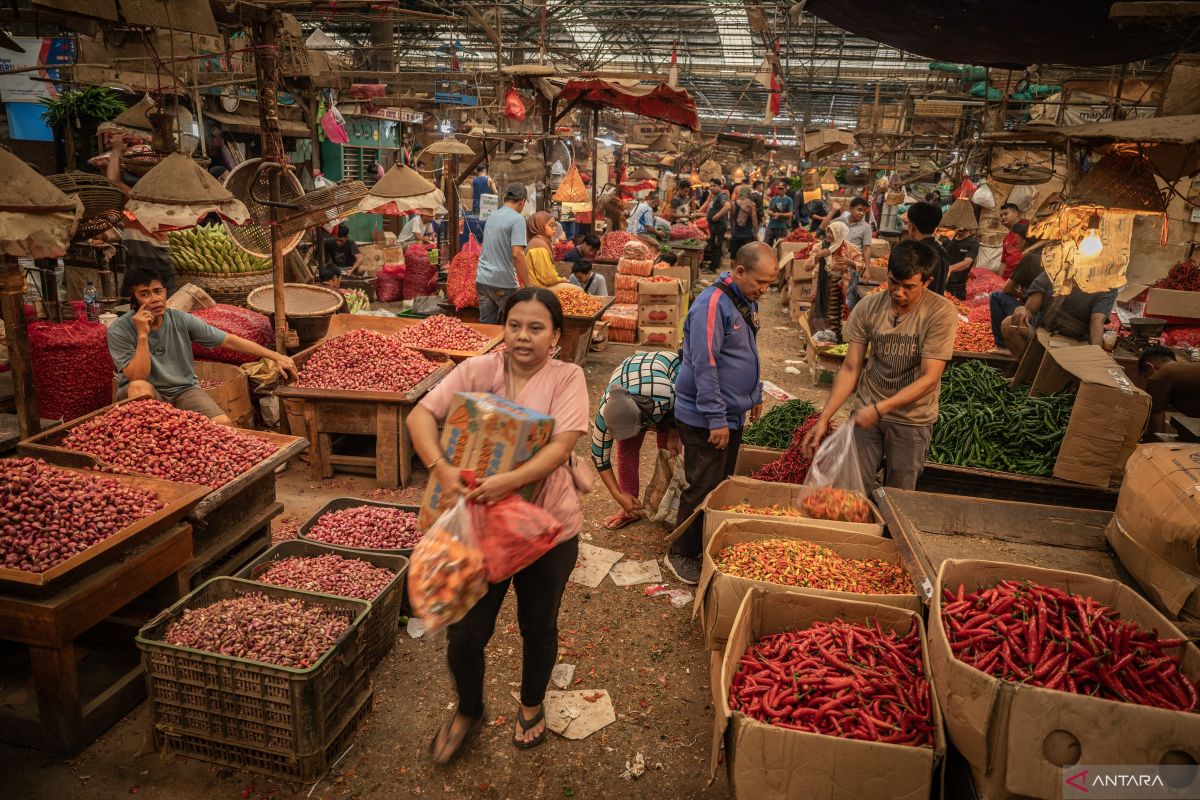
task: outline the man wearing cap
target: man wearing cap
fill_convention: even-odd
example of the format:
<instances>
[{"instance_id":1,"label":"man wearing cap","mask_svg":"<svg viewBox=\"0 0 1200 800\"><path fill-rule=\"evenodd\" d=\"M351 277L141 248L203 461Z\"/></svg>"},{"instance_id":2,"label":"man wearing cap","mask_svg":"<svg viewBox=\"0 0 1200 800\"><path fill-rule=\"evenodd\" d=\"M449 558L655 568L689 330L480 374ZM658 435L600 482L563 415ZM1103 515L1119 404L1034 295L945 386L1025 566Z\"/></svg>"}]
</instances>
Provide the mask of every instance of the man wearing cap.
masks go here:
<instances>
[{"instance_id":1,"label":"man wearing cap","mask_svg":"<svg viewBox=\"0 0 1200 800\"><path fill-rule=\"evenodd\" d=\"M954 236L937 238L949 256L948 276L946 283L946 292L961 301L966 301L967 283L971 268L978 258L979 242L975 235L977 222L970 199L961 198L954 201L949 211L942 220L941 227L954 229Z\"/></svg>"},{"instance_id":2,"label":"man wearing cap","mask_svg":"<svg viewBox=\"0 0 1200 800\"><path fill-rule=\"evenodd\" d=\"M593 427L591 447L592 458L603 483L622 509L605 519L603 525L612 531L621 528L642 516L643 509L639 496L640 451L647 429L656 428L658 447L677 453L683 450L674 426L675 383L681 361L677 353L659 351L637 353L624 360L614 371L600 401ZM610 454L614 440L617 446L617 475L614 479Z\"/></svg>"},{"instance_id":3,"label":"man wearing cap","mask_svg":"<svg viewBox=\"0 0 1200 800\"><path fill-rule=\"evenodd\" d=\"M501 311L508 296L521 286L530 286L526 263L527 223L522 213L527 195L524 185L514 182L507 185L503 198L503 204L487 219L477 270L477 287L480 323L499 324Z\"/></svg>"},{"instance_id":4,"label":"man wearing cap","mask_svg":"<svg viewBox=\"0 0 1200 800\"><path fill-rule=\"evenodd\" d=\"M421 208L411 215L399 234L398 242L402 247L414 243L423 244L437 240L433 223L434 213L431 209Z\"/></svg>"}]
</instances>

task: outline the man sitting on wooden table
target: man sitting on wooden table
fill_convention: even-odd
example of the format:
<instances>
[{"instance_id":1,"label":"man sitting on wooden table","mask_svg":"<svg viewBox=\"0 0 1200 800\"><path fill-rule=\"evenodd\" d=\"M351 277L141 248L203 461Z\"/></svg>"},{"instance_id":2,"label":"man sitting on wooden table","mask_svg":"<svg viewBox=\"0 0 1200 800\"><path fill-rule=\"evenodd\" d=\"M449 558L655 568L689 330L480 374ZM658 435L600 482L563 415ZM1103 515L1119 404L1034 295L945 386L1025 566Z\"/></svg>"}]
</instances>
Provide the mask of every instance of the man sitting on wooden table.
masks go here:
<instances>
[{"instance_id":1,"label":"man sitting on wooden table","mask_svg":"<svg viewBox=\"0 0 1200 800\"><path fill-rule=\"evenodd\" d=\"M1116 300L1117 289L1086 293L1072 279L1068 279L1069 291L1056 293L1050 276L1043 272L1029 285L1024 304L1017 307L1001 325L1001 331L1008 348L1017 360L1021 360L1036 328L1043 328L1054 334L1096 345L1101 345L1104 328Z\"/></svg>"},{"instance_id":2,"label":"man sitting on wooden table","mask_svg":"<svg viewBox=\"0 0 1200 800\"><path fill-rule=\"evenodd\" d=\"M1163 346L1153 346L1141 353L1138 359L1139 372L1146 380L1146 390L1152 401L1148 434L1167 432L1166 412L1171 409L1184 416L1200 418L1200 363L1178 361L1174 350Z\"/></svg>"},{"instance_id":3,"label":"man sitting on wooden table","mask_svg":"<svg viewBox=\"0 0 1200 800\"><path fill-rule=\"evenodd\" d=\"M166 307L166 291L157 272L143 267L135 267L126 273L121 294L131 300L132 309L114 321L107 333L108 348L117 371L118 399L158 398L180 409L199 412L219 424L231 425L231 420L199 384L192 354L192 341L209 348L222 347L272 361L286 374L297 375L293 359L238 336L221 331L192 314Z\"/></svg>"}]
</instances>

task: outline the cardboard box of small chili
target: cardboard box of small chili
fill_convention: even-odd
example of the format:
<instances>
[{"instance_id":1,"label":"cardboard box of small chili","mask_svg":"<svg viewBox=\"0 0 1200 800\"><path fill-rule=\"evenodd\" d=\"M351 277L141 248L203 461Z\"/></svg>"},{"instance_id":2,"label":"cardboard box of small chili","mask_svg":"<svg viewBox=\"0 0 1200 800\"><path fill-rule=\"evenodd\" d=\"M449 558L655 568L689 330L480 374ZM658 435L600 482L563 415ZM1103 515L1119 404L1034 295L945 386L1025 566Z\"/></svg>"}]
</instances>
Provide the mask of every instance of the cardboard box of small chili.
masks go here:
<instances>
[{"instance_id":1,"label":"cardboard box of small chili","mask_svg":"<svg viewBox=\"0 0 1200 800\"><path fill-rule=\"evenodd\" d=\"M478 477L484 477L512 469L528 460L552 437L554 425L553 418L516 404L495 394L461 392L456 394L447 414L440 440L441 449L448 462L459 468L473 470ZM419 528L426 531L445 509L442 502L443 488L439 481L432 479L427 484L418 521ZM522 492L528 499L533 487Z\"/></svg>"},{"instance_id":2,"label":"cardboard box of small chili","mask_svg":"<svg viewBox=\"0 0 1200 800\"><path fill-rule=\"evenodd\" d=\"M693 620L699 615L706 646L710 650L724 649L736 613L746 593L754 587L769 593L788 591L883 604L917 612L922 611L922 603L906 574L910 592L905 593L860 593L812 588L738 577L718 569L717 558L725 548L741 543L777 539L797 539L819 545L846 559L876 559L904 568L895 541L872 535L832 529L808 523L821 521L801 518L764 516L739 520L728 520L722 523L708 542L703 553L701 576L695 597Z\"/></svg>"},{"instance_id":3,"label":"cardboard box of small chili","mask_svg":"<svg viewBox=\"0 0 1200 800\"><path fill-rule=\"evenodd\" d=\"M1118 581L1078 573L990 561L949 559L942 563L929 616L929 647L934 687L943 704L949 738L986 783L988 797L1060 797L1064 778L1062 767L1075 764L1144 765L1200 763L1200 715L1032 686L998 679L956 658L942 621L942 588L956 592L960 583L969 591L992 587L1004 580L1028 581L1090 598L1117 611L1122 619L1136 622L1145 630L1156 629L1160 639L1183 638L1183 634L1145 599ZM1182 656L1182 672L1193 681L1200 677L1200 650L1189 644L1166 652Z\"/></svg>"},{"instance_id":4,"label":"cardboard box of small chili","mask_svg":"<svg viewBox=\"0 0 1200 800\"><path fill-rule=\"evenodd\" d=\"M924 629L919 614L890 606L795 592L772 593L757 587L749 589L737 612L722 663L710 767L714 777L723 746L732 797L807 800L924 800L933 794L936 768L946 754L937 694L929 693L934 737L933 748L858 740L776 727L730 709L731 685L745 651L765 635L811 627L815 622L839 619L882 628L904 636L916 625L922 642L922 663L928 679L929 662Z\"/></svg>"},{"instance_id":5,"label":"cardboard box of small chili","mask_svg":"<svg viewBox=\"0 0 1200 800\"><path fill-rule=\"evenodd\" d=\"M775 505L787 508L799 508L803 498L812 490L797 484L790 484L756 480L740 476L734 476L725 480L709 493L695 512L676 529L671 538L675 538L682 534L697 515L704 514L703 538L705 546L722 521L737 519L762 519L764 515L722 510L729 507L744 504L756 507L769 507ZM879 536L883 536L884 526L883 519L877 507L867 499L875 523L861 523L805 518L805 522L821 527Z\"/></svg>"}]
</instances>

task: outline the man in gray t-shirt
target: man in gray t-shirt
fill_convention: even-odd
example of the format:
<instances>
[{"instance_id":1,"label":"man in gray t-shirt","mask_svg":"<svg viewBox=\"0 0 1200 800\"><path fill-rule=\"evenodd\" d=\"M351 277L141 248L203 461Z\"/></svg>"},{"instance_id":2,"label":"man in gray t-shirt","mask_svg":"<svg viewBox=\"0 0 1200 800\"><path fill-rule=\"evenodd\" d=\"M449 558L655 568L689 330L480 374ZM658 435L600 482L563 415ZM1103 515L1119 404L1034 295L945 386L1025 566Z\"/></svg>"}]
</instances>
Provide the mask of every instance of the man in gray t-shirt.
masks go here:
<instances>
[{"instance_id":1,"label":"man in gray t-shirt","mask_svg":"<svg viewBox=\"0 0 1200 800\"><path fill-rule=\"evenodd\" d=\"M527 195L525 187L519 183L511 183L506 188L503 205L490 215L486 221L481 251L477 267L477 288L481 324L498 324L505 300L520 286L530 286L527 272L525 250L527 242L527 223L522 213Z\"/></svg>"},{"instance_id":2,"label":"man in gray t-shirt","mask_svg":"<svg viewBox=\"0 0 1200 800\"><path fill-rule=\"evenodd\" d=\"M182 409L201 413L220 424L230 424L230 419L200 385L196 377L191 344L195 342L210 348L222 347L273 361L285 375L295 376L298 372L292 359L243 338L223 332L189 313L166 307L166 291L157 273L144 267L134 267L126 273L122 294L131 299L132 309L112 323L107 332L108 348L116 369L118 384L118 399L160 399Z\"/></svg>"}]
</instances>

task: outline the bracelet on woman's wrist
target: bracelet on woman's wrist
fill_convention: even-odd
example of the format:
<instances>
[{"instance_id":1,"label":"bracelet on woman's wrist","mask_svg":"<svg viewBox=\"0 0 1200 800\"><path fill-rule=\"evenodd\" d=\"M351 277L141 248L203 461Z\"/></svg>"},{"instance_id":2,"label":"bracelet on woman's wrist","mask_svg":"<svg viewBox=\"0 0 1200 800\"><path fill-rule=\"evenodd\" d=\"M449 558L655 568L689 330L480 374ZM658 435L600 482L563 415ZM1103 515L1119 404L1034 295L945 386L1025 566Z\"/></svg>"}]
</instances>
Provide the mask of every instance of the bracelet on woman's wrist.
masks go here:
<instances>
[{"instance_id":1,"label":"bracelet on woman's wrist","mask_svg":"<svg viewBox=\"0 0 1200 800\"><path fill-rule=\"evenodd\" d=\"M425 466L426 470L430 471L439 463L445 460L445 456L440 456Z\"/></svg>"}]
</instances>

